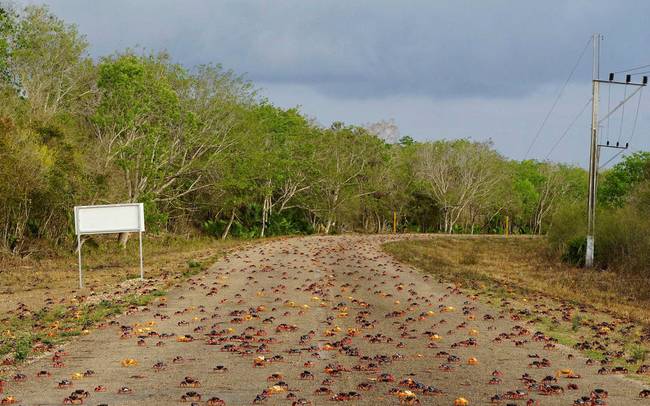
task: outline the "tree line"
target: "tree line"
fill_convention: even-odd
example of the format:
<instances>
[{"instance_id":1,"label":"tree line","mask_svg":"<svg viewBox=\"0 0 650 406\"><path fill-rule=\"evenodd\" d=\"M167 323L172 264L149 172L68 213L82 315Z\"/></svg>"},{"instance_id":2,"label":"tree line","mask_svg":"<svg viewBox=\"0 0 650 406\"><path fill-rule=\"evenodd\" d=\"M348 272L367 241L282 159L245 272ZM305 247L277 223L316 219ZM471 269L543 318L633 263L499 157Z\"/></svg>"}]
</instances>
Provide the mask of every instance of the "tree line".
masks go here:
<instances>
[{"instance_id":1,"label":"tree line","mask_svg":"<svg viewBox=\"0 0 650 406\"><path fill-rule=\"evenodd\" d=\"M502 233L507 221L512 233L545 234L552 226L559 208L577 205L586 198L587 174L579 167L548 162L510 160L498 153L492 143L466 139L417 142L410 136L402 136L390 120L358 127L337 122L325 127L295 108L283 109L260 96L254 85L243 76L216 64L187 67L175 62L168 53L129 49L95 59L89 57L87 41L74 25L65 22L40 5L17 10L5 6L0 9L0 91L4 102L0 106L0 246L5 253L24 254L43 246L73 246L73 205L144 201L148 228L154 232L203 233L220 238L248 238L291 234L398 231L403 232Z\"/></svg>"}]
</instances>

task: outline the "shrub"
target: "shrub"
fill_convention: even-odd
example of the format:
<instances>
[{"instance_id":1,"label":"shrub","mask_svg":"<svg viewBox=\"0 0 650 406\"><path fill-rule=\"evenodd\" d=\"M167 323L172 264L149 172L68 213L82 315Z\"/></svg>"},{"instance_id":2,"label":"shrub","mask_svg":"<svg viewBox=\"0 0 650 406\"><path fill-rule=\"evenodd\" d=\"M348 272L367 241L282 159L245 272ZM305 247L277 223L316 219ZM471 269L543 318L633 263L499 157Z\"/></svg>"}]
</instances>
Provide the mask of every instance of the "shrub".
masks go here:
<instances>
[{"instance_id":1,"label":"shrub","mask_svg":"<svg viewBox=\"0 0 650 406\"><path fill-rule=\"evenodd\" d=\"M576 266L584 266L585 262L586 248L587 243L586 241L586 237L580 236L572 239L565 244L564 250L561 255L563 261Z\"/></svg>"},{"instance_id":2,"label":"shrub","mask_svg":"<svg viewBox=\"0 0 650 406\"><path fill-rule=\"evenodd\" d=\"M633 272L637 277L650 278L650 182L646 182L639 185L631 195L627 203L622 208L611 208L603 207L596 213L595 236L595 262L598 267L611 269L620 272ZM584 266L584 257L586 249L586 242L585 211L583 205L569 205L559 209L553 219L553 225L548 235L550 246L564 261L577 266Z\"/></svg>"},{"instance_id":3,"label":"shrub","mask_svg":"<svg viewBox=\"0 0 650 406\"><path fill-rule=\"evenodd\" d=\"M585 220L586 210L584 204L572 203L561 206L554 214L552 220L552 225L549 230L548 235L549 243L551 247L557 254L562 255L568 251L570 245L576 246L578 238L584 238L586 235L586 218Z\"/></svg>"}]
</instances>

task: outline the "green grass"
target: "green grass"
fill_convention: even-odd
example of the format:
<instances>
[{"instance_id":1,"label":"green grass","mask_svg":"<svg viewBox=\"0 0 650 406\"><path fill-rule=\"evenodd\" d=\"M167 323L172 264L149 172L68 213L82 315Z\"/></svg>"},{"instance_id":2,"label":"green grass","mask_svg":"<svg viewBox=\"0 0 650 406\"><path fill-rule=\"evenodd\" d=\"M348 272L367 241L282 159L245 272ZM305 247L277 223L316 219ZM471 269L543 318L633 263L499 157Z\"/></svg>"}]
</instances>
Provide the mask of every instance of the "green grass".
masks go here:
<instances>
[{"instance_id":1,"label":"green grass","mask_svg":"<svg viewBox=\"0 0 650 406\"><path fill-rule=\"evenodd\" d=\"M647 348L634 344L629 345L626 351L635 362L640 363L644 363L646 360L649 352Z\"/></svg>"},{"instance_id":2,"label":"green grass","mask_svg":"<svg viewBox=\"0 0 650 406\"><path fill-rule=\"evenodd\" d=\"M55 306L49 309L44 308L28 317L15 316L0 322L0 330L6 332L0 339L0 357L12 356L18 362L25 361L33 352L33 347L35 343L59 344L72 337L82 335L84 331L110 318L120 314L129 306L146 306L158 297L163 296L167 293L163 290L154 290L148 293L140 295L132 294L119 299L111 300L103 300L94 304L86 304L78 306ZM47 333L55 333L51 337Z\"/></svg>"},{"instance_id":3,"label":"green grass","mask_svg":"<svg viewBox=\"0 0 650 406\"><path fill-rule=\"evenodd\" d=\"M207 269L207 267L205 266L200 262L194 259L192 259L187 262L187 269L182 272L182 277L187 278L197 275L203 271Z\"/></svg>"},{"instance_id":4,"label":"green grass","mask_svg":"<svg viewBox=\"0 0 650 406\"><path fill-rule=\"evenodd\" d=\"M582 316L578 315L574 315L571 321L572 321L572 330L573 332L577 332L579 330L583 319Z\"/></svg>"},{"instance_id":5,"label":"green grass","mask_svg":"<svg viewBox=\"0 0 650 406\"><path fill-rule=\"evenodd\" d=\"M146 306L150 303L157 297L152 294L133 294L125 296L123 300L125 301L127 305L132 306Z\"/></svg>"}]
</instances>

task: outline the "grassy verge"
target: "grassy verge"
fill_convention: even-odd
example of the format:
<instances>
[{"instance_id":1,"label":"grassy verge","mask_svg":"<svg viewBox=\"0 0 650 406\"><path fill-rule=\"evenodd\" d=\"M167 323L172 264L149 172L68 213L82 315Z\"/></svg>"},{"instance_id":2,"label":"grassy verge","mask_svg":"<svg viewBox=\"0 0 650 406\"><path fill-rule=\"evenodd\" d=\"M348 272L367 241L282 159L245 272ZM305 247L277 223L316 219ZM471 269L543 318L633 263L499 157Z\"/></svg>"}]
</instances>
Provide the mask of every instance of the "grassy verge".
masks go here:
<instances>
[{"instance_id":1,"label":"grassy verge","mask_svg":"<svg viewBox=\"0 0 650 406\"><path fill-rule=\"evenodd\" d=\"M78 287L77 255L71 252L51 258L19 258L10 256L0 257L0 276L2 280L0 287L0 298L4 299L13 294L19 294L25 296L25 292L64 289L71 292ZM171 235L151 236L144 239L145 278L156 278L173 275L179 271L179 264L185 270L189 261L200 263L208 262L214 257L228 249L241 245L242 241L232 240L221 241L208 238L187 238ZM138 241L131 238L125 250L119 248L115 242L105 237L98 237L83 245L83 264L86 292L102 290L104 286L116 284L139 276Z\"/></svg>"},{"instance_id":2,"label":"grassy verge","mask_svg":"<svg viewBox=\"0 0 650 406\"><path fill-rule=\"evenodd\" d=\"M607 271L581 269L568 266L548 256L545 239L539 238L515 237L508 239L494 236L476 237L443 237L430 240L403 241L386 244L385 249L399 259L413 264L426 271L442 275L448 280L475 288L489 283L505 290L513 288L540 293L565 301L585 304L620 317L628 318L650 326L650 299L645 299L649 290L645 284L640 286L633 276Z\"/></svg>"},{"instance_id":3,"label":"grassy verge","mask_svg":"<svg viewBox=\"0 0 650 406\"><path fill-rule=\"evenodd\" d=\"M34 312L21 312L17 315L3 319L1 324L3 333L0 339L0 357L7 357L5 364L17 364L27 359L30 355L49 350L73 337L89 333L89 329L108 318L121 314L128 308L134 306L144 306L151 302L155 297L164 295L165 291L153 290L148 293L140 295L129 295L111 300L102 300L97 303L70 305L56 305L49 307L44 307Z\"/></svg>"},{"instance_id":4,"label":"grassy verge","mask_svg":"<svg viewBox=\"0 0 650 406\"><path fill-rule=\"evenodd\" d=\"M84 272L86 287L82 290L78 289L76 254L70 253L54 258L22 258L8 257L0 258L0 360L0 364L4 362L9 368L40 352L45 351L76 336L87 334L92 327L111 317L121 314L130 307L147 305L180 281L198 274L204 270L220 256L233 248L241 246L245 242L233 240L222 241L206 238L186 239L174 236L148 237L144 242L145 264L145 278L154 281L145 285L133 284L128 281L139 276L138 248L137 241L131 241L124 251L111 241L102 241L98 244L87 244L84 248Z\"/></svg>"},{"instance_id":5,"label":"grassy verge","mask_svg":"<svg viewBox=\"0 0 650 406\"><path fill-rule=\"evenodd\" d=\"M650 348L650 302L636 298L646 296L645 292L635 295L631 286L647 290L646 286L633 285L623 277L606 272L573 268L554 260L547 255L546 242L543 238L462 237L440 236L432 239L391 242L384 245L384 249L398 259L447 281L455 283L480 296L484 301L504 309L513 309L563 345L575 348L582 342L599 343L583 350L583 354L593 359L610 361L612 365L625 365L632 373L641 363L646 363Z\"/></svg>"}]
</instances>

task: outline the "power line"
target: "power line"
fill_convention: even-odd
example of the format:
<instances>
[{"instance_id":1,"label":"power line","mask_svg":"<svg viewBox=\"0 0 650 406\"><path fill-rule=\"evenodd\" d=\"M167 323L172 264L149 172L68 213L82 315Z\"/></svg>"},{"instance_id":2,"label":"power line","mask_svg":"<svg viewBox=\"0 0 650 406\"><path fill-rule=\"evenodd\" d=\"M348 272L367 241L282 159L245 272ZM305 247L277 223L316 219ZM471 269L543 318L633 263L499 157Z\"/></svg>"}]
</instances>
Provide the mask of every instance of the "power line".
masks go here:
<instances>
[{"instance_id":1,"label":"power line","mask_svg":"<svg viewBox=\"0 0 650 406\"><path fill-rule=\"evenodd\" d=\"M527 158L532 148L536 142L548 120L554 110L562 95L566 87L570 81L574 74L591 42L592 42L593 38L590 38L585 45L580 54L577 61L566 80L562 86L550 109L542 122L526 152L524 159Z\"/></svg>"},{"instance_id":2,"label":"power line","mask_svg":"<svg viewBox=\"0 0 650 406\"><path fill-rule=\"evenodd\" d=\"M616 107L608 112L605 117L599 120L598 123L599 125L608 118L621 107L631 98L638 92L643 88L640 86L633 92L619 103Z\"/></svg>"},{"instance_id":3,"label":"power line","mask_svg":"<svg viewBox=\"0 0 650 406\"><path fill-rule=\"evenodd\" d=\"M621 119L619 131L619 134L617 138L617 142L620 142L620 137L621 139L623 129L625 113L625 104L623 104L622 107ZM624 92L623 99L625 99L627 95L627 86L624 86Z\"/></svg>"},{"instance_id":4,"label":"power line","mask_svg":"<svg viewBox=\"0 0 650 406\"><path fill-rule=\"evenodd\" d=\"M632 75L642 75L650 73L650 70L646 71L632 73Z\"/></svg>"},{"instance_id":5,"label":"power line","mask_svg":"<svg viewBox=\"0 0 650 406\"><path fill-rule=\"evenodd\" d=\"M645 64L647 65L643 65L632 68L621 70L612 73L617 73L630 72L641 69L645 68L650 67L650 64Z\"/></svg>"},{"instance_id":6,"label":"power line","mask_svg":"<svg viewBox=\"0 0 650 406\"><path fill-rule=\"evenodd\" d=\"M607 111L610 111L611 109L611 91L612 87L611 83L608 87L608 104ZM606 138L609 139L610 127L610 120L608 116L607 120L606 133Z\"/></svg>"},{"instance_id":7,"label":"power line","mask_svg":"<svg viewBox=\"0 0 650 406\"><path fill-rule=\"evenodd\" d=\"M626 150L622 149L620 150L606 162L603 164L599 166L599 170L605 167L617 157Z\"/></svg>"},{"instance_id":8,"label":"power line","mask_svg":"<svg viewBox=\"0 0 650 406\"><path fill-rule=\"evenodd\" d=\"M591 102L591 97L585 104L581 110L570 123L563 133L562 134L556 141L550 150L545 157L544 160L547 160L552 153L555 149L561 142L572 128L573 126L582 115Z\"/></svg>"},{"instance_id":9,"label":"power line","mask_svg":"<svg viewBox=\"0 0 650 406\"><path fill-rule=\"evenodd\" d=\"M636 131L638 117L641 101L642 96L643 92L641 91L639 94L638 102L637 103L637 107L633 123L633 126L630 138L629 137L628 143L632 143L631 142L635 134L635 129Z\"/></svg>"},{"instance_id":10,"label":"power line","mask_svg":"<svg viewBox=\"0 0 650 406\"><path fill-rule=\"evenodd\" d=\"M641 91L638 98L636 110L631 134L626 144L630 144L634 138L635 132L637 125L638 116L640 108L641 101L642 95L642 91ZM599 169L601 169L605 167L622 153L626 150L622 149L613 156L606 162L600 166L599 165Z\"/></svg>"}]
</instances>

